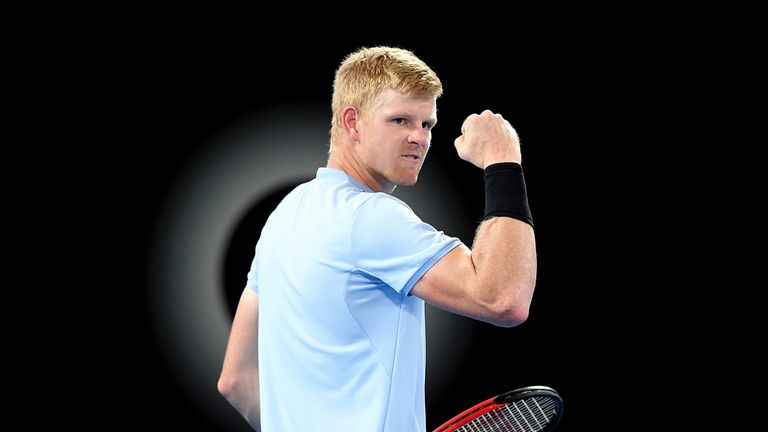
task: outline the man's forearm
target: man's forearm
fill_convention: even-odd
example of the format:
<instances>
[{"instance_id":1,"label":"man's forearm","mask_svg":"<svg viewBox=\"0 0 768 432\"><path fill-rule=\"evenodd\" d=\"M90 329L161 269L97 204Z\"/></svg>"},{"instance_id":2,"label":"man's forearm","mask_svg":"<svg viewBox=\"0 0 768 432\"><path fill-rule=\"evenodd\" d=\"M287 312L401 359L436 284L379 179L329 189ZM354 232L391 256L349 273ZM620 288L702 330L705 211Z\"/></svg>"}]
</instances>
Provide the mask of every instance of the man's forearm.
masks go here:
<instances>
[{"instance_id":1,"label":"man's forearm","mask_svg":"<svg viewBox=\"0 0 768 432\"><path fill-rule=\"evenodd\" d=\"M493 217L483 222L479 227L472 249L472 259L476 270L477 290L476 294L482 302L491 305L500 315L506 325L517 325L526 319L534 290L536 279L537 264L535 238L533 227L519 220L508 217Z\"/></svg>"}]
</instances>

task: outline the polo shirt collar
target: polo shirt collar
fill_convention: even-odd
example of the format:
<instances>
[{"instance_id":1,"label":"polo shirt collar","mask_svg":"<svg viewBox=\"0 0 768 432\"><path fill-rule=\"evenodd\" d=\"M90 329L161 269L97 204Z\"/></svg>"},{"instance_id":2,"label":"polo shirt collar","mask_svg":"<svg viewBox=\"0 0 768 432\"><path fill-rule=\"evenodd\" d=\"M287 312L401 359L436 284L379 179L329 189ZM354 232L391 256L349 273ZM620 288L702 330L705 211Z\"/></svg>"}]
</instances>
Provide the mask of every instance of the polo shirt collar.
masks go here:
<instances>
[{"instance_id":1,"label":"polo shirt collar","mask_svg":"<svg viewBox=\"0 0 768 432\"><path fill-rule=\"evenodd\" d=\"M320 180L326 180L347 182L353 185L363 191L368 192L374 192L372 189L353 178L343 171L338 169L325 167L321 167L317 169L316 178Z\"/></svg>"}]
</instances>

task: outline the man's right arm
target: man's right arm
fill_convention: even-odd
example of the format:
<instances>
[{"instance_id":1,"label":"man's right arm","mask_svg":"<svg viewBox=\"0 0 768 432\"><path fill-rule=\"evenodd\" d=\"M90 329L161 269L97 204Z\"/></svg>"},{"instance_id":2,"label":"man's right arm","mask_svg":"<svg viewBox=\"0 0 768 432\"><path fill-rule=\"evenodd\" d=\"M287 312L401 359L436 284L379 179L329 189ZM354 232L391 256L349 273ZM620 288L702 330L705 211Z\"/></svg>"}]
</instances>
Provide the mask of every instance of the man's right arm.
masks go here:
<instances>
[{"instance_id":1,"label":"man's right arm","mask_svg":"<svg viewBox=\"0 0 768 432\"><path fill-rule=\"evenodd\" d=\"M258 295L251 287L246 287L241 297L234 319L225 356L222 372L218 384L219 391L230 403L249 423L257 431L261 430L260 421L259 375L258 362Z\"/></svg>"},{"instance_id":2,"label":"man's right arm","mask_svg":"<svg viewBox=\"0 0 768 432\"><path fill-rule=\"evenodd\" d=\"M412 293L433 305L453 312L501 326L509 327L518 325L526 319L535 287L537 263L534 231L531 225L515 218L500 216L488 218L480 225L471 251L463 245L454 249L434 264L414 286ZM455 142L459 156L483 169L500 162L521 163L519 139L510 124L499 115L486 111L479 115L470 115L462 126L462 134Z\"/></svg>"}]
</instances>

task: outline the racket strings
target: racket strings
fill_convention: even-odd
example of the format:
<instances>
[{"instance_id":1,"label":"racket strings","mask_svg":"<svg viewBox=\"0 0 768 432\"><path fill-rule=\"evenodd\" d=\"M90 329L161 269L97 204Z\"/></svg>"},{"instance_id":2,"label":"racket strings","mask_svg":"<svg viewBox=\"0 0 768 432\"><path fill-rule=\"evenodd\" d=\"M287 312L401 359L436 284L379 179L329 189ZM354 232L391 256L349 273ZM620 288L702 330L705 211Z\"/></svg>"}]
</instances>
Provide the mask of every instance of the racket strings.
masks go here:
<instances>
[{"instance_id":1,"label":"racket strings","mask_svg":"<svg viewBox=\"0 0 768 432\"><path fill-rule=\"evenodd\" d=\"M541 396L518 400L492 410L474 419L456 430L463 432L535 432L542 431L557 414L557 403L550 397Z\"/></svg>"}]
</instances>

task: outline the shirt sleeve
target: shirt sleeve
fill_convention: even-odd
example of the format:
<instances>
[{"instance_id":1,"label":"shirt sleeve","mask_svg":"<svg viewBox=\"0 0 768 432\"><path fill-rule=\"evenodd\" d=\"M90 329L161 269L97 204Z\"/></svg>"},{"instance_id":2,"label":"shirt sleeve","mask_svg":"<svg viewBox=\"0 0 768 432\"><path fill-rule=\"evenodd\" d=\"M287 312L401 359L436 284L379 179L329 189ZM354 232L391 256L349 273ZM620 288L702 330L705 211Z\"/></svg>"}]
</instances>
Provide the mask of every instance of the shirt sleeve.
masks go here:
<instances>
[{"instance_id":1,"label":"shirt sleeve","mask_svg":"<svg viewBox=\"0 0 768 432\"><path fill-rule=\"evenodd\" d=\"M448 236L424 222L402 201L387 194L377 193L363 203L358 210L353 220L351 230L352 257L357 268L373 275L403 295L408 295L414 284L438 261L446 254L462 242L457 238Z\"/></svg>"}]
</instances>

